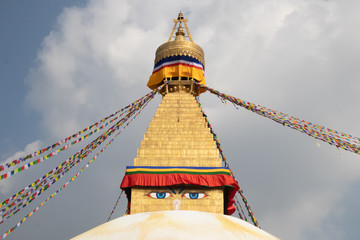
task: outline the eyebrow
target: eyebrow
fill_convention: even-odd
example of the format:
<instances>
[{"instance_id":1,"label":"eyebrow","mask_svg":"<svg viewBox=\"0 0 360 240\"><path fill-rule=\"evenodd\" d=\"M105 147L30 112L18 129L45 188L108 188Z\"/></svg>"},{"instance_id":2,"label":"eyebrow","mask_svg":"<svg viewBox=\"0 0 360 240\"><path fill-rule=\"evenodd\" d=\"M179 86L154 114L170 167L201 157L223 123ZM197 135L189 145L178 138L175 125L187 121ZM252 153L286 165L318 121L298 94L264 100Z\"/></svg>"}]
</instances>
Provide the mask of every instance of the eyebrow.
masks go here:
<instances>
[{"instance_id":1,"label":"eyebrow","mask_svg":"<svg viewBox=\"0 0 360 240\"><path fill-rule=\"evenodd\" d=\"M173 189L169 187L169 189L172 193L176 194L176 193Z\"/></svg>"}]
</instances>

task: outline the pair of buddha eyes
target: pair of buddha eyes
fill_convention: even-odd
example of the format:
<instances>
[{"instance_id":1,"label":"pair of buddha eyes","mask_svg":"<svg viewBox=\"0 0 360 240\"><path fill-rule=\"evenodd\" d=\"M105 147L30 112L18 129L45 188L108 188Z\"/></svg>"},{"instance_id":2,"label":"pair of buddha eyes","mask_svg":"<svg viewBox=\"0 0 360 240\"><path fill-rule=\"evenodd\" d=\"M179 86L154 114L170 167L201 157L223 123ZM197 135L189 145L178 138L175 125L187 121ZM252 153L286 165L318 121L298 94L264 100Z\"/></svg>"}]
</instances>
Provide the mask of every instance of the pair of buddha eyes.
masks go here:
<instances>
[{"instance_id":1,"label":"pair of buddha eyes","mask_svg":"<svg viewBox=\"0 0 360 240\"><path fill-rule=\"evenodd\" d=\"M202 192L186 192L182 194L181 193L181 197L184 197L188 199L201 199L207 197L208 195ZM156 199L164 199L174 196L169 192L152 192L146 195L147 196Z\"/></svg>"}]
</instances>

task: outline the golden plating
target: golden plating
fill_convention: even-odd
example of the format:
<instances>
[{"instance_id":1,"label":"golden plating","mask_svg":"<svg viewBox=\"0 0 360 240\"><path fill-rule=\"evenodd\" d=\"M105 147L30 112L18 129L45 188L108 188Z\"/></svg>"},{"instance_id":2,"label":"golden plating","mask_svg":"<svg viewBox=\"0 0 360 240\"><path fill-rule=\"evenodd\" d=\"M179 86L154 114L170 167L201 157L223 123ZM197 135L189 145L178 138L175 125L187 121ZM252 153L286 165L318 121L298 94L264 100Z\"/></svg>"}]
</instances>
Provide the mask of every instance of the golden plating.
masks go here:
<instances>
[{"instance_id":1,"label":"golden plating","mask_svg":"<svg viewBox=\"0 0 360 240\"><path fill-rule=\"evenodd\" d=\"M189 56L194 58L200 61L204 66L205 68L204 52L202 48L198 45L192 42L184 40L183 40L176 41L167 42L163 44L158 48L156 52L156 56L154 64L155 64L161 60L161 59L172 56Z\"/></svg>"}]
</instances>

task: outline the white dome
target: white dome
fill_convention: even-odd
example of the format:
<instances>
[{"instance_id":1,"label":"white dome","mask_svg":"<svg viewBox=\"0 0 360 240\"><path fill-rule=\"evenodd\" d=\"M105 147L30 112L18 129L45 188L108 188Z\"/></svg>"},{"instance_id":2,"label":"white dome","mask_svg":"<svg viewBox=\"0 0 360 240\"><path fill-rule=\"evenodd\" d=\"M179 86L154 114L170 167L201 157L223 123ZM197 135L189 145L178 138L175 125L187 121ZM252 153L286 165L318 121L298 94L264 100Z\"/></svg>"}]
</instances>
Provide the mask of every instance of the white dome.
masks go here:
<instances>
[{"instance_id":1,"label":"white dome","mask_svg":"<svg viewBox=\"0 0 360 240\"><path fill-rule=\"evenodd\" d=\"M158 212L148 212L125 216L116 219L101 225L73 238L72 240L97 240L140 239L149 240L174 239L225 239L229 240L233 239L250 240L272 240L279 239L240 219L225 215L212 213L195 211L160 211Z\"/></svg>"}]
</instances>

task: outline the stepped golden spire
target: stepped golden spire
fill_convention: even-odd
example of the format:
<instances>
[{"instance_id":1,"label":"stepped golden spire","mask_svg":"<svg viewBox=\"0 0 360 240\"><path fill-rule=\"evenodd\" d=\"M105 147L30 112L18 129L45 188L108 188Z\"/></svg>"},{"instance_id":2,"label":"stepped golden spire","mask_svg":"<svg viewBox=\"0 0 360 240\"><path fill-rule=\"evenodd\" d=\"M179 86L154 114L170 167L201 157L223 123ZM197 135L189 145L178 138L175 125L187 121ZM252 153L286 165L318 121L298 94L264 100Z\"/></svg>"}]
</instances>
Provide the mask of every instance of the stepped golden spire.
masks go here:
<instances>
[{"instance_id":1,"label":"stepped golden spire","mask_svg":"<svg viewBox=\"0 0 360 240\"><path fill-rule=\"evenodd\" d=\"M191 36L187 24L187 20L180 11L178 18L174 20L174 26L168 42L161 45L156 52L154 71L147 85L152 88L167 81L166 90L163 91L163 99L152 120L134 160L134 166L129 168L122 184L123 189L127 189L127 194L130 199L130 214L154 211L173 210L192 210L226 214L232 213L234 210L232 197L237 186L228 169L222 168L222 161L219 156L219 151L208 127L199 105L195 98L200 92L194 81L205 83L204 74L204 53L200 46L194 43ZM186 40L183 25L184 24L189 40ZM175 40L171 40L177 26ZM221 181L224 173L228 180ZM153 80L157 80L156 85L152 84ZM150 176L142 174L155 173ZM135 177L137 173L140 180Z\"/></svg>"}]
</instances>

